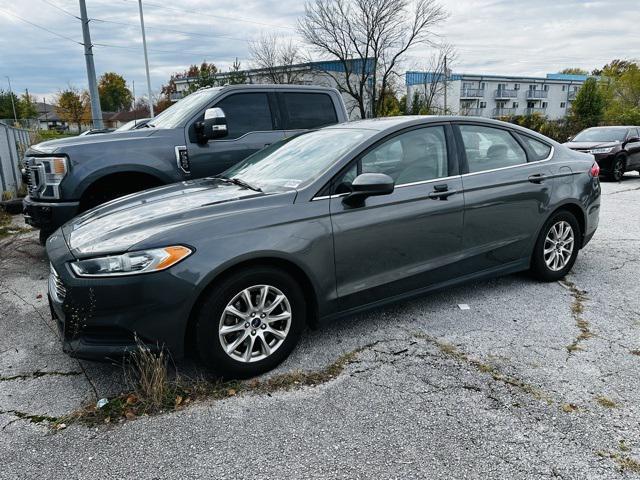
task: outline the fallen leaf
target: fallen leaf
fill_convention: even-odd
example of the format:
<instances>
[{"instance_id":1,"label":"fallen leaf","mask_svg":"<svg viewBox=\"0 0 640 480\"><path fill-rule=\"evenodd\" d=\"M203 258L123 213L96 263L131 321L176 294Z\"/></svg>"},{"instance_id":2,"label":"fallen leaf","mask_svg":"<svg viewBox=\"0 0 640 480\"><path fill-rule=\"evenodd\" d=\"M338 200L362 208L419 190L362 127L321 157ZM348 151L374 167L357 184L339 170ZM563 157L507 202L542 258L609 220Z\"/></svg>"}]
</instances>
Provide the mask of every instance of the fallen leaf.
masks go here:
<instances>
[{"instance_id":1,"label":"fallen leaf","mask_svg":"<svg viewBox=\"0 0 640 480\"><path fill-rule=\"evenodd\" d=\"M132 394L128 396L126 400L126 404L131 405L132 405L138 402L138 400L136 396Z\"/></svg>"},{"instance_id":2,"label":"fallen leaf","mask_svg":"<svg viewBox=\"0 0 640 480\"><path fill-rule=\"evenodd\" d=\"M229 389L228 392L227 392L229 396L235 396L237 392L236 391L235 389Z\"/></svg>"},{"instance_id":3,"label":"fallen leaf","mask_svg":"<svg viewBox=\"0 0 640 480\"><path fill-rule=\"evenodd\" d=\"M129 409L125 411L125 416L127 420L131 420L135 419L136 415L135 414L132 410Z\"/></svg>"},{"instance_id":4,"label":"fallen leaf","mask_svg":"<svg viewBox=\"0 0 640 480\"><path fill-rule=\"evenodd\" d=\"M38 299L40 299L44 296L42 294L38 294L36 297Z\"/></svg>"},{"instance_id":5,"label":"fallen leaf","mask_svg":"<svg viewBox=\"0 0 640 480\"><path fill-rule=\"evenodd\" d=\"M183 401L183 397L178 395L175 399L175 406L177 407L182 404Z\"/></svg>"}]
</instances>

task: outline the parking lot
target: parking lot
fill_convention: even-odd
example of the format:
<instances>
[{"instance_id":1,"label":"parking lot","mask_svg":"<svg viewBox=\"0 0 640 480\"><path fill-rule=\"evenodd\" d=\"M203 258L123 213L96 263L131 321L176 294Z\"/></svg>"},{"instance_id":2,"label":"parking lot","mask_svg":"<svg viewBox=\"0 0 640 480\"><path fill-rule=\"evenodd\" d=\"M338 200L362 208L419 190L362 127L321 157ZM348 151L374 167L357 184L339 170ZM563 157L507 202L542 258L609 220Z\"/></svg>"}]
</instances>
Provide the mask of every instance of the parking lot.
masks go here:
<instances>
[{"instance_id":1,"label":"parking lot","mask_svg":"<svg viewBox=\"0 0 640 480\"><path fill-rule=\"evenodd\" d=\"M48 263L35 231L0 237L0 477L83 478L425 478L630 478L640 475L640 381L638 377L640 361L640 178L634 171L618 183L603 183L601 222L595 237L579 256L572 273L561 283L541 284L522 274L461 286L310 330L292 356L271 375L298 370L319 371L346 353L358 352L340 375L322 384L263 394L247 392L223 400L199 401L176 412L95 427L76 424L54 431L46 420L61 417L101 398L113 396L124 389L122 366L72 360L62 352L46 301ZM189 372L196 367L185 362L176 366Z\"/></svg>"}]
</instances>

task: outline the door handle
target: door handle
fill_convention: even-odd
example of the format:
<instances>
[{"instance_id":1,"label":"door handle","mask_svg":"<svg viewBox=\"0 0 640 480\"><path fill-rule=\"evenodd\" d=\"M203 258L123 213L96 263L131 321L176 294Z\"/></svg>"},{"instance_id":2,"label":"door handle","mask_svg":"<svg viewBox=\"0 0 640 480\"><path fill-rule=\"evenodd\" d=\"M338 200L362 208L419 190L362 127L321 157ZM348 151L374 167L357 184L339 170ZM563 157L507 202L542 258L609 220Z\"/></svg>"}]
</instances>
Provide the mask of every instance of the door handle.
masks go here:
<instances>
[{"instance_id":1,"label":"door handle","mask_svg":"<svg viewBox=\"0 0 640 480\"><path fill-rule=\"evenodd\" d=\"M436 185L434 191L429 193L428 196L429 198L434 199L447 200L448 197L458 192L455 190L451 190L445 189L447 190L438 189Z\"/></svg>"},{"instance_id":2,"label":"door handle","mask_svg":"<svg viewBox=\"0 0 640 480\"><path fill-rule=\"evenodd\" d=\"M539 184L548 178L545 175L541 174L535 174L528 177L528 181L532 183Z\"/></svg>"}]
</instances>

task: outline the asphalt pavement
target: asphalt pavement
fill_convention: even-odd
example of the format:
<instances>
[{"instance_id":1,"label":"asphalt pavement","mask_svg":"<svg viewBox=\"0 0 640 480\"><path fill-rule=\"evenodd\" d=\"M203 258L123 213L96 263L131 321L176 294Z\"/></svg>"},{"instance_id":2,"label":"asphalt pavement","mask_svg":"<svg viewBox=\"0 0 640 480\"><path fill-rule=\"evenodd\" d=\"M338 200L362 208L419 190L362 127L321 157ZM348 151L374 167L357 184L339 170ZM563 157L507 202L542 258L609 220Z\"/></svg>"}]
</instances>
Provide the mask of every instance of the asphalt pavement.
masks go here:
<instances>
[{"instance_id":1,"label":"asphalt pavement","mask_svg":"<svg viewBox=\"0 0 640 480\"><path fill-rule=\"evenodd\" d=\"M562 283L539 283L523 273L464 285L309 330L291 357L272 374L320 370L347 352L362 349L338 377L320 385L267 394L245 393L222 400L199 401L179 411L95 428L76 424L54 432L45 418L65 415L97 399L112 396L126 389L121 366L73 360L62 353L46 301L48 263L34 231L0 238L0 478L173 478L350 478L561 478L565 479L636 478L640 474L640 177L630 172L621 183L604 183L600 226L592 242L581 252L572 273ZM177 369L195 368L186 363Z\"/></svg>"}]
</instances>

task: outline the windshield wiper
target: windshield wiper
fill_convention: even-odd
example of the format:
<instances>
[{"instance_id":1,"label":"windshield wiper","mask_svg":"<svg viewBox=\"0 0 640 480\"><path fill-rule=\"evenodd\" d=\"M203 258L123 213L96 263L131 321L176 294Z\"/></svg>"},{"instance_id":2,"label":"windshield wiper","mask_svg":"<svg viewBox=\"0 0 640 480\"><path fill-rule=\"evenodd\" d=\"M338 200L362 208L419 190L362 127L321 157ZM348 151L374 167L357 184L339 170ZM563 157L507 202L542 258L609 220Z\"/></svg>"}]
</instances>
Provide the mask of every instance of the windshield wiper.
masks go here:
<instances>
[{"instance_id":1,"label":"windshield wiper","mask_svg":"<svg viewBox=\"0 0 640 480\"><path fill-rule=\"evenodd\" d=\"M257 192L263 193L262 189L258 187L252 185L239 178L231 178L220 175L214 177L222 180L226 182L234 184Z\"/></svg>"}]
</instances>

